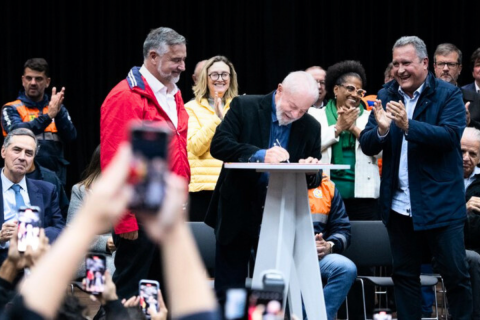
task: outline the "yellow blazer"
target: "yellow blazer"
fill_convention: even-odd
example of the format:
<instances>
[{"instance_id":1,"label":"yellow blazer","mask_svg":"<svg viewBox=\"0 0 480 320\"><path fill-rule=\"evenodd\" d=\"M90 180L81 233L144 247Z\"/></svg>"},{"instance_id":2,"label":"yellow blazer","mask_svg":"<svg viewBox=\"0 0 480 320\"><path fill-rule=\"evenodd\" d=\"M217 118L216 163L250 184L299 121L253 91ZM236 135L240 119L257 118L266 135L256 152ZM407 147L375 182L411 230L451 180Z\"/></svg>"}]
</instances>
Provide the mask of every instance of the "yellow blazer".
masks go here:
<instances>
[{"instance_id":1,"label":"yellow blazer","mask_svg":"<svg viewBox=\"0 0 480 320\"><path fill-rule=\"evenodd\" d=\"M216 115L214 110L208 105L208 100L204 98L200 104L194 99L185 104L185 107L189 116L187 146L188 156L191 172L191 180L189 186L189 192L196 192L206 190L214 190L222 165L222 161L213 158L210 152L210 148L211 142L217 127L221 122L220 118ZM225 114L229 109L231 99L227 99L224 109Z\"/></svg>"}]
</instances>

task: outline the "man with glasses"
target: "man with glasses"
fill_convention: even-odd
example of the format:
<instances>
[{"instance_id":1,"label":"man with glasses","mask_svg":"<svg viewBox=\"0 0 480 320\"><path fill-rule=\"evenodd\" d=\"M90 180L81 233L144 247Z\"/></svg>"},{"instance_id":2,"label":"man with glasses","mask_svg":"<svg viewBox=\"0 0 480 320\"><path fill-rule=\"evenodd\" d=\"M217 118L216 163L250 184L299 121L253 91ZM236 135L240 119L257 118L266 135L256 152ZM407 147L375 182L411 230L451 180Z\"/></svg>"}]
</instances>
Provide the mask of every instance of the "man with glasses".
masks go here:
<instances>
[{"instance_id":1,"label":"man with glasses","mask_svg":"<svg viewBox=\"0 0 480 320\"><path fill-rule=\"evenodd\" d=\"M452 84L458 87L458 78L462 70L462 52L454 45L450 43L443 43L438 45L434 54L434 69L436 77ZM467 115L467 126L480 129L480 95L473 91L468 90L462 87L463 99L464 99Z\"/></svg>"},{"instance_id":2,"label":"man with glasses","mask_svg":"<svg viewBox=\"0 0 480 320\"><path fill-rule=\"evenodd\" d=\"M170 171L189 180L190 176L190 169L187 157L187 137L188 115L185 109L181 93L176 84L185 68L186 50L186 39L171 28L161 27L151 30L143 44L143 66L131 68L126 78L111 90L101 107L100 139L101 151L101 165L102 169L108 165L116 152L119 145L124 139L127 126L131 120L143 120L164 122L174 131L168 148ZM138 222L134 212L126 212L122 219L115 227L113 238L117 248L115 262L116 269L113 277L119 297L127 299L138 294L138 283L140 279L148 279L161 281L159 256L158 247L151 242L146 235L142 225Z\"/></svg>"},{"instance_id":3,"label":"man with glasses","mask_svg":"<svg viewBox=\"0 0 480 320\"><path fill-rule=\"evenodd\" d=\"M312 106L314 108L320 109L324 107L324 100L326 93L325 84L326 72L322 67L318 66L314 66L307 68L305 71L313 76L318 85L318 88L319 96L317 100Z\"/></svg>"},{"instance_id":4,"label":"man with glasses","mask_svg":"<svg viewBox=\"0 0 480 320\"><path fill-rule=\"evenodd\" d=\"M438 79L428 71L428 55L425 43L417 36L406 36L397 40L393 47L393 63L395 80L388 83L380 90L368 123L359 138L363 153L374 156L383 150L383 162L380 195L381 214L388 231L393 259L393 276L398 319L420 319L422 314L421 303L420 266L424 260L423 249L429 249L445 282L452 319L470 319L473 309L471 286L466 257L463 233L466 214L462 159L460 140L466 124L465 108L460 89Z\"/></svg>"}]
</instances>

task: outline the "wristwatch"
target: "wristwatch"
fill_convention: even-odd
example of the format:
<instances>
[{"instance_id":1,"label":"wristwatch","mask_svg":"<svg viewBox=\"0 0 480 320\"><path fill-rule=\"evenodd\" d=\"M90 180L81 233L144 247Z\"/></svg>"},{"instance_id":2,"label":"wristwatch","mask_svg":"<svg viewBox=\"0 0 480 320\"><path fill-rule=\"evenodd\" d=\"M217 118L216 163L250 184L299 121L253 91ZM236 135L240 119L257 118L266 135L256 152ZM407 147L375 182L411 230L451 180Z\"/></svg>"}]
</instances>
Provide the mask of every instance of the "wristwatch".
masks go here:
<instances>
[{"instance_id":1,"label":"wristwatch","mask_svg":"<svg viewBox=\"0 0 480 320\"><path fill-rule=\"evenodd\" d=\"M331 245L330 249L330 252L328 253L333 253L333 248L335 244L333 243L335 242L330 241L326 241Z\"/></svg>"}]
</instances>

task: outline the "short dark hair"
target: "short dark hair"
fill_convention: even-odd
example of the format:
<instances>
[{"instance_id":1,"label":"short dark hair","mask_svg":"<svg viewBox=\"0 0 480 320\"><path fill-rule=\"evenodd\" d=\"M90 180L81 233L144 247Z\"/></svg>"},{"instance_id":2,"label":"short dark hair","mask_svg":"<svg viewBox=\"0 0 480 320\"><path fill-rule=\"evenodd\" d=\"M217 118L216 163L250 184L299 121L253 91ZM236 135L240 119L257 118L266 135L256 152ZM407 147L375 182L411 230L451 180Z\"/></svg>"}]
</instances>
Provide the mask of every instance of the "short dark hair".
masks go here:
<instances>
[{"instance_id":1,"label":"short dark hair","mask_svg":"<svg viewBox=\"0 0 480 320\"><path fill-rule=\"evenodd\" d=\"M472 53L470 61L471 63L471 70L473 71L475 64L478 59L480 59L480 47L478 48Z\"/></svg>"},{"instance_id":2,"label":"short dark hair","mask_svg":"<svg viewBox=\"0 0 480 320\"><path fill-rule=\"evenodd\" d=\"M26 61L24 65L24 73L26 69L27 68L40 72L44 72L47 78L48 76L49 78L49 66L47 62L44 58L31 58Z\"/></svg>"}]
</instances>

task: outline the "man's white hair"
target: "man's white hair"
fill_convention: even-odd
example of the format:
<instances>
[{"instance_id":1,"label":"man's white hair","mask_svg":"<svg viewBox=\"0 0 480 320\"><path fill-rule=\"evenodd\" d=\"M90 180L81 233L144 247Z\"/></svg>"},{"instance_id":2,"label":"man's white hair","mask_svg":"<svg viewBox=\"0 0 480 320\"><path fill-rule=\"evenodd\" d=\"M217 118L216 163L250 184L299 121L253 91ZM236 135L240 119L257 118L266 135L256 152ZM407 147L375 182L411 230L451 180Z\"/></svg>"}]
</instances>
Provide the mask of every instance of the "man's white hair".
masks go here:
<instances>
[{"instance_id":1,"label":"man's white hair","mask_svg":"<svg viewBox=\"0 0 480 320\"><path fill-rule=\"evenodd\" d=\"M479 142L480 144L480 130L477 129L472 127L466 127L463 133L462 138L466 138L474 140L475 142ZM479 151L480 153L480 150L478 150Z\"/></svg>"},{"instance_id":2,"label":"man's white hair","mask_svg":"<svg viewBox=\"0 0 480 320\"><path fill-rule=\"evenodd\" d=\"M318 100L319 93L318 92L318 85L312 75L304 71L295 71L290 73L289 73L282 83L282 87L291 94L296 94L301 92L305 94L311 95L312 99L314 102Z\"/></svg>"}]
</instances>

